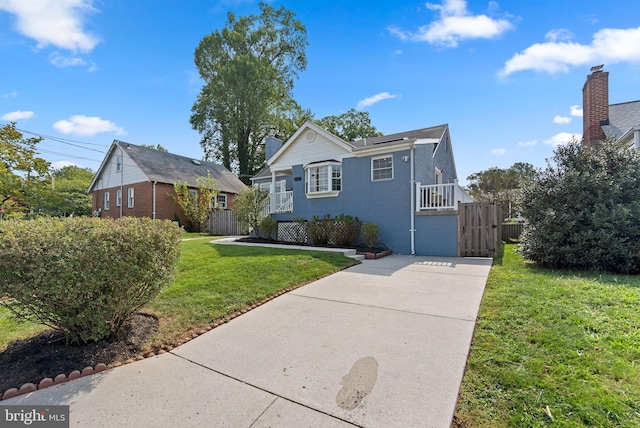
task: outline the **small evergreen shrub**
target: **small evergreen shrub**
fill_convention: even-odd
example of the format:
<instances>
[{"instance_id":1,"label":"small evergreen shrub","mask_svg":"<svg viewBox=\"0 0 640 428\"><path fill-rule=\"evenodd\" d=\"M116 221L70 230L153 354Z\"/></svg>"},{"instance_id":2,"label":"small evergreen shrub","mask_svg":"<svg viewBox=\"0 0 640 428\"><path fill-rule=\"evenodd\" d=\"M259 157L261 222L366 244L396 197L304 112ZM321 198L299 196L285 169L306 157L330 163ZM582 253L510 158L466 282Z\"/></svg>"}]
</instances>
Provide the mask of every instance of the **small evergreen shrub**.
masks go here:
<instances>
[{"instance_id":1,"label":"small evergreen shrub","mask_svg":"<svg viewBox=\"0 0 640 428\"><path fill-rule=\"evenodd\" d=\"M309 237L314 245L327 245L333 237L334 223L330 218L330 214L326 214L324 217L320 218L316 216L313 216L312 220L307 223L307 232Z\"/></svg>"},{"instance_id":2,"label":"small evergreen shrub","mask_svg":"<svg viewBox=\"0 0 640 428\"><path fill-rule=\"evenodd\" d=\"M375 223L371 222L365 222L361 228L361 236L367 248L372 248L378 243L379 239L379 232L378 227Z\"/></svg>"},{"instance_id":3,"label":"small evergreen shrub","mask_svg":"<svg viewBox=\"0 0 640 428\"><path fill-rule=\"evenodd\" d=\"M183 231L175 222L127 217L117 219L79 218L41 218L30 221L0 221L0 296L9 296L18 301L16 305L8 306L17 316L27 318L61 331L70 343L85 343L108 338L115 334L131 316L159 293L162 288L170 284L174 276L180 252L180 241Z\"/></svg>"},{"instance_id":4,"label":"small evergreen shrub","mask_svg":"<svg viewBox=\"0 0 640 428\"><path fill-rule=\"evenodd\" d=\"M276 220L269 216L270 217L265 217L261 220L260 225L260 229L261 233L266 239L270 240L274 239L273 237L277 230L278 225Z\"/></svg>"},{"instance_id":5,"label":"small evergreen shrub","mask_svg":"<svg viewBox=\"0 0 640 428\"><path fill-rule=\"evenodd\" d=\"M334 219L334 237L336 245L342 247L350 247L354 246L359 236L361 223L359 219L350 215L340 214Z\"/></svg>"}]
</instances>

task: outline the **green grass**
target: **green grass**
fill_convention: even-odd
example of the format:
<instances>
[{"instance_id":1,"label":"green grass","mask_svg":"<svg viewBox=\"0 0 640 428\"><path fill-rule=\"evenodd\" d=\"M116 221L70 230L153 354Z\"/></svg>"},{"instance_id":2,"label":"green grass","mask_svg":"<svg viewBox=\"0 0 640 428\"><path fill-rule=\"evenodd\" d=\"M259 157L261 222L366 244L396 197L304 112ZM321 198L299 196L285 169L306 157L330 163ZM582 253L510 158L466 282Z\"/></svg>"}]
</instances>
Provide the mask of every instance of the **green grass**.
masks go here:
<instances>
[{"instance_id":1,"label":"green grass","mask_svg":"<svg viewBox=\"0 0 640 428\"><path fill-rule=\"evenodd\" d=\"M197 238L181 242L182 252L179 262L177 276L171 286L163 290L160 295L141 310L156 315L160 320L159 330L151 341L150 346L155 348L180 343L186 334L275 294L281 290L311 281L356 263L353 259L334 253L319 251L307 251L258 247L208 244L214 236L185 236L185 238ZM28 337L44 329L38 325L24 322L18 323L10 317L8 309L0 307L0 350L5 348L11 340Z\"/></svg>"},{"instance_id":2,"label":"green grass","mask_svg":"<svg viewBox=\"0 0 640 428\"><path fill-rule=\"evenodd\" d=\"M456 413L458 426L475 427L540 427L547 426L570 427L612 426L631 427L640 426L640 277L583 272L558 271L536 268L522 260L514 245L506 245L502 259L497 259L490 273L475 329L473 341Z\"/></svg>"}]
</instances>

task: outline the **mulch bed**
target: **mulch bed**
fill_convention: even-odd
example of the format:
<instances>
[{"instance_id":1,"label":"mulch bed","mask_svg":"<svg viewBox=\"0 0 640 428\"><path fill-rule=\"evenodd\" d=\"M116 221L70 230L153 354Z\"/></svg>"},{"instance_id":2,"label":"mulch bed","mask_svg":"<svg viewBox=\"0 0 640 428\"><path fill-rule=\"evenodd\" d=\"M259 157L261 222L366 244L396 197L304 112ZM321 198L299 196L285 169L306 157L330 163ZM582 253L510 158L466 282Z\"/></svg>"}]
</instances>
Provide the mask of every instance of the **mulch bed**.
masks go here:
<instances>
[{"instance_id":1,"label":"mulch bed","mask_svg":"<svg viewBox=\"0 0 640 428\"><path fill-rule=\"evenodd\" d=\"M32 383L36 385L44 378L54 378L59 374L69 375L73 370L80 370L89 366L94 367L101 362L108 366L115 363L121 363L140 354L143 350L145 345L158 328L158 321L155 317L144 314L136 314L131 319L116 336L110 339L83 345L67 345L61 333L53 330L48 330L30 338L13 342L4 350L0 354L0 398L6 390L13 388L19 388L26 383Z\"/></svg>"}]
</instances>

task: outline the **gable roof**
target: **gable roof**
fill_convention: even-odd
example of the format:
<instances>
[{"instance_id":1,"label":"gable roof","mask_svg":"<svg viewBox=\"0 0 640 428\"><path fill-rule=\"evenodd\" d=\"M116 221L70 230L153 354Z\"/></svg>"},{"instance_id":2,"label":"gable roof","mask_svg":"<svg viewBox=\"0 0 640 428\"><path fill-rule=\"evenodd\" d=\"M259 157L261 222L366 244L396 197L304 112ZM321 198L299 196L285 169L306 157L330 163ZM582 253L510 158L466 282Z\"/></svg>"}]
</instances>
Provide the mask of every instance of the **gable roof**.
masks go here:
<instances>
[{"instance_id":1,"label":"gable roof","mask_svg":"<svg viewBox=\"0 0 640 428\"><path fill-rule=\"evenodd\" d=\"M197 187L197 178L209 175L217 182L220 191L237 194L247 186L222 165L173 154L120 141L115 139L112 146L95 176L89 189L91 190L97 178L101 173L106 162L116 148L123 151L147 177L148 181L170 184L178 182L186 182L189 187Z\"/></svg>"},{"instance_id":2,"label":"gable roof","mask_svg":"<svg viewBox=\"0 0 640 428\"><path fill-rule=\"evenodd\" d=\"M448 126L447 124L446 124L436 126L392 134L376 137L372 137L351 142L349 144L356 148L363 148L376 145L387 144L401 142L411 142L419 140L433 140L434 143L439 141L444 135Z\"/></svg>"},{"instance_id":3,"label":"gable roof","mask_svg":"<svg viewBox=\"0 0 640 428\"><path fill-rule=\"evenodd\" d=\"M627 102L609 105L609 120L607 125L602 125L602 129L607 136L611 135L616 138L620 138L624 134L633 127L640 125L640 100L636 101Z\"/></svg>"}]
</instances>

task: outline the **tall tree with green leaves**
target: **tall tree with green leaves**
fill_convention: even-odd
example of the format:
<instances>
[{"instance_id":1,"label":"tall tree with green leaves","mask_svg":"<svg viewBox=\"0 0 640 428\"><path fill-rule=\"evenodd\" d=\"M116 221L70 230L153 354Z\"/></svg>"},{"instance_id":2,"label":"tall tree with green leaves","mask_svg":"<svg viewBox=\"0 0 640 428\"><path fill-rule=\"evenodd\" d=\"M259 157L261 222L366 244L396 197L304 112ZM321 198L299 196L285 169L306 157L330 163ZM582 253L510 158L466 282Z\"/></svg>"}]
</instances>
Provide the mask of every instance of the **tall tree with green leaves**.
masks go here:
<instances>
[{"instance_id":1,"label":"tall tree with green leaves","mask_svg":"<svg viewBox=\"0 0 640 428\"><path fill-rule=\"evenodd\" d=\"M365 111L357 111L353 108L348 111L340 115L335 115L327 116L315 122L319 126L346 141L354 141L372 137L384 135L376 129L371 123L369 113Z\"/></svg>"},{"instance_id":2,"label":"tall tree with green leaves","mask_svg":"<svg viewBox=\"0 0 640 428\"><path fill-rule=\"evenodd\" d=\"M468 186L469 192L474 199L480 201L498 203L502 208L503 214L511 217L518 208L515 203L517 191L525 181L532 179L536 176L537 172L534 166L527 163L519 162L505 169L494 167L472 174L466 179L471 182Z\"/></svg>"},{"instance_id":3,"label":"tall tree with green leaves","mask_svg":"<svg viewBox=\"0 0 640 428\"><path fill-rule=\"evenodd\" d=\"M24 211L28 208L34 195L46 184L45 179L48 173L49 163L45 160L37 156L36 146L43 138L24 138L22 133L16 129L16 124L13 122L0 128L0 218L4 214L14 211Z\"/></svg>"},{"instance_id":4,"label":"tall tree with green leaves","mask_svg":"<svg viewBox=\"0 0 640 428\"><path fill-rule=\"evenodd\" d=\"M70 165L50 172L50 181L46 188L41 189L38 199L34 204L38 211L47 215L59 217L67 217L71 215L78 216L90 216L92 205L91 195L87 193L87 189L91 183L94 173L91 169Z\"/></svg>"},{"instance_id":5,"label":"tall tree with green leaves","mask_svg":"<svg viewBox=\"0 0 640 428\"><path fill-rule=\"evenodd\" d=\"M172 198L183 211L185 215L187 222L185 229L190 232L201 232L206 231L209 215L214 206L214 202L219 190L217 183L210 175L203 177L198 177L197 182L198 186L197 189L190 188L187 183L183 182L174 183L175 194L172 194Z\"/></svg>"},{"instance_id":6,"label":"tall tree with green leaves","mask_svg":"<svg viewBox=\"0 0 640 428\"><path fill-rule=\"evenodd\" d=\"M273 133L282 135L287 133L273 127L289 126L294 117L302 110L293 99L292 90L299 71L305 70L307 63L305 51L307 43L306 29L300 21L296 20L293 12L281 7L277 9L261 1L259 15L251 15L237 18L233 13L229 12L226 26L204 37L195 51L195 63L204 84L192 108L190 123L201 135L201 144L207 157L219 160L226 168L236 171L240 179L247 183L250 177L262 167L264 162L264 148L261 143L266 136Z\"/></svg>"}]
</instances>

